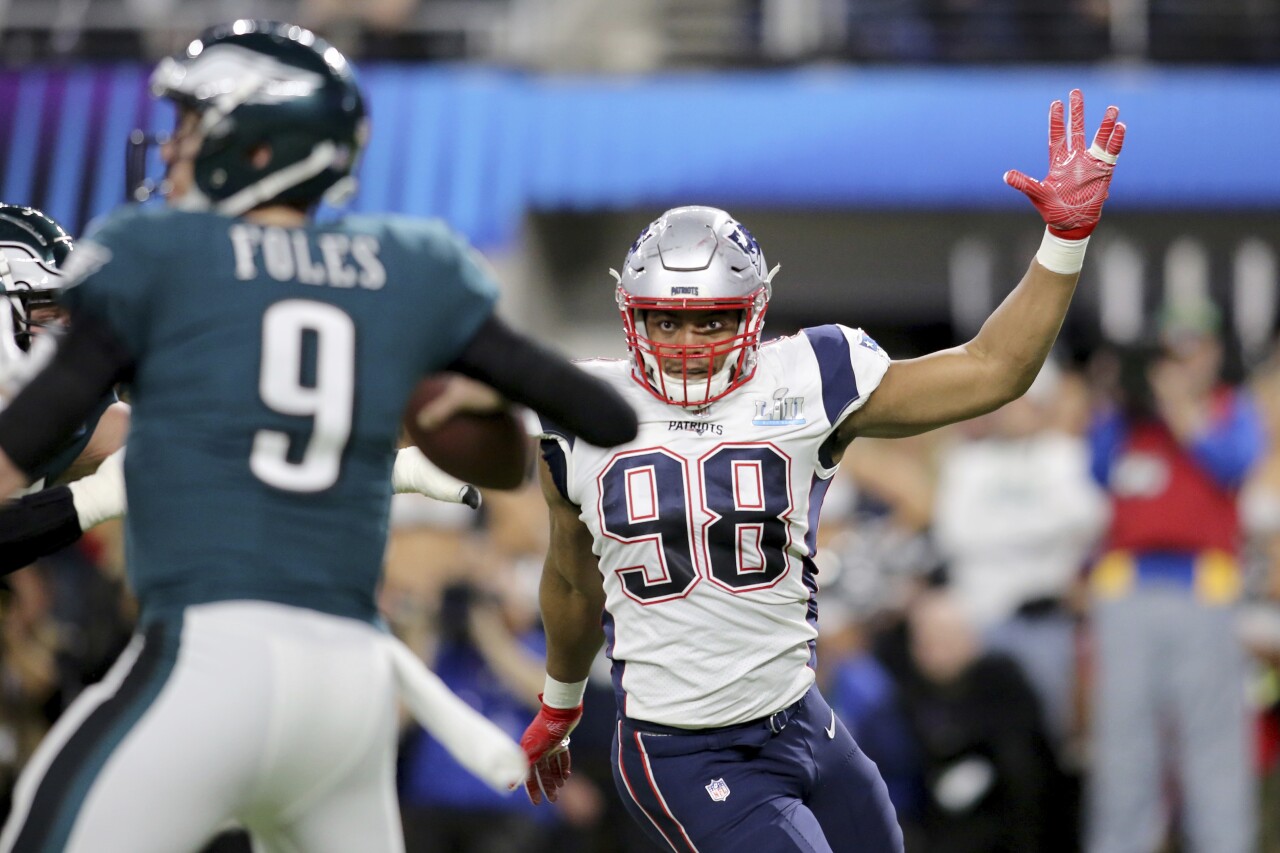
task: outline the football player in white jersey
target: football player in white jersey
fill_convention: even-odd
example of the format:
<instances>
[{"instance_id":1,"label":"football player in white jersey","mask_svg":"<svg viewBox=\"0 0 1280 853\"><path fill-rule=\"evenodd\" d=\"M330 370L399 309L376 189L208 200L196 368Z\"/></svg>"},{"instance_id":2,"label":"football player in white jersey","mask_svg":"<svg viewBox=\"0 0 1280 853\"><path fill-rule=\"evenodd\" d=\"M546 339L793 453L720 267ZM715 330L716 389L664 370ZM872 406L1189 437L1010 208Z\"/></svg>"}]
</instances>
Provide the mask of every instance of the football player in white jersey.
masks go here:
<instances>
[{"instance_id":1,"label":"football player in white jersey","mask_svg":"<svg viewBox=\"0 0 1280 853\"><path fill-rule=\"evenodd\" d=\"M543 706L521 741L533 765L525 786L533 801L554 800L569 771L568 734L577 723L589 665L603 643L611 660L619 711L613 751L615 781L631 814L661 847L679 851L899 851L904 843L882 780L814 686L816 627L816 529L823 497L847 446L856 436L903 437L988 412L1023 394L1037 374L1057 334L1073 293L1089 234L1097 223L1126 129L1110 106L1091 147L1085 148L1082 95L1071 92L1069 134L1060 100L1049 109L1050 167L1043 182L1009 171L1004 180L1030 197L1048 225L1042 245L1022 280L969 343L912 360L892 361L863 331L838 325L820 326L761 346L760 335L773 277L754 238L724 211L700 206L671 209L643 231L627 256L616 291L631 358L583 364L622 392L641 417L639 436L621 447L595 448L544 421L542 483L551 512L551 542L539 593L549 642Z\"/></svg>"}]
</instances>

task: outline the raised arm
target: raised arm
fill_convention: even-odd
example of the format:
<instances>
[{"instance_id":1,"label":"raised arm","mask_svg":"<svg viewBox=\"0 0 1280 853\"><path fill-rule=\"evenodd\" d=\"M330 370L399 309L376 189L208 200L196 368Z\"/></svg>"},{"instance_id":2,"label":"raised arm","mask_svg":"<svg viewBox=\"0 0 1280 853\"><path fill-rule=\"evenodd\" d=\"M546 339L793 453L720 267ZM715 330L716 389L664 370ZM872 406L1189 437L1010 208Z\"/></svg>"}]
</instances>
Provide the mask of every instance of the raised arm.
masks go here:
<instances>
[{"instance_id":1,"label":"raised arm","mask_svg":"<svg viewBox=\"0 0 1280 853\"><path fill-rule=\"evenodd\" d=\"M1117 121L1118 108L1109 106L1092 145L1086 150L1084 140L1084 104L1080 90L1073 90L1070 97L1070 135L1065 127L1063 102L1054 100L1049 113L1049 173L1042 182L1015 171L1006 172L1004 181L1030 198L1047 225L1041 248L1020 282L991 315L971 342L919 358L892 362L876 392L840 425L835 436L839 451L856 436L901 437L987 413L1024 394L1039 371L1062 325L1077 281L1089 235L1098 222L1125 133L1125 125Z\"/></svg>"}]
</instances>

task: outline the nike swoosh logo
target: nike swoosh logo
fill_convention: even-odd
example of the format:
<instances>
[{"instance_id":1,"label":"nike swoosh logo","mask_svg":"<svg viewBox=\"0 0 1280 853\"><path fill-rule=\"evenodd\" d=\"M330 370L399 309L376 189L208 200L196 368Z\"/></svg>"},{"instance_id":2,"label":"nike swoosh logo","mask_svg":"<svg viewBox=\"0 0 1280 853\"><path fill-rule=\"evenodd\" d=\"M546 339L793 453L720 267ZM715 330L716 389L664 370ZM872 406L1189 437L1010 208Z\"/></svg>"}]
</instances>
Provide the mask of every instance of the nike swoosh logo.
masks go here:
<instances>
[{"instance_id":1,"label":"nike swoosh logo","mask_svg":"<svg viewBox=\"0 0 1280 853\"><path fill-rule=\"evenodd\" d=\"M826 728L825 731L829 739L834 739L836 731L836 720L834 710L831 711L831 721L829 727Z\"/></svg>"}]
</instances>

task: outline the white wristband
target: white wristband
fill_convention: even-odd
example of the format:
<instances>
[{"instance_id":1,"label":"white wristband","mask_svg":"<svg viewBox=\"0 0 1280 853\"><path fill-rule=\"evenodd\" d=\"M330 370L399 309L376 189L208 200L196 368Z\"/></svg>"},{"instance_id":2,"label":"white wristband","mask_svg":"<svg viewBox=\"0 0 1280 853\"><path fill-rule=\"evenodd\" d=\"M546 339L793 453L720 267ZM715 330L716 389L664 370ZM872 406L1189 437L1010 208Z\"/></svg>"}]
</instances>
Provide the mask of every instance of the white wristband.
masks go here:
<instances>
[{"instance_id":1,"label":"white wristband","mask_svg":"<svg viewBox=\"0 0 1280 853\"><path fill-rule=\"evenodd\" d=\"M126 492L123 474L124 448L109 455L99 466L96 472L71 483L69 487L82 532L108 520L120 517L127 511Z\"/></svg>"},{"instance_id":2,"label":"white wristband","mask_svg":"<svg viewBox=\"0 0 1280 853\"><path fill-rule=\"evenodd\" d=\"M1055 236L1046 228L1041 245L1035 257L1039 264L1052 272L1062 274L1074 274L1080 272L1089 238L1088 237L1078 240L1068 240Z\"/></svg>"},{"instance_id":3,"label":"white wristband","mask_svg":"<svg viewBox=\"0 0 1280 853\"><path fill-rule=\"evenodd\" d=\"M587 683L587 679L572 683L561 682L547 675L545 681L542 699L543 704L551 708L562 709L573 709L582 704Z\"/></svg>"}]
</instances>

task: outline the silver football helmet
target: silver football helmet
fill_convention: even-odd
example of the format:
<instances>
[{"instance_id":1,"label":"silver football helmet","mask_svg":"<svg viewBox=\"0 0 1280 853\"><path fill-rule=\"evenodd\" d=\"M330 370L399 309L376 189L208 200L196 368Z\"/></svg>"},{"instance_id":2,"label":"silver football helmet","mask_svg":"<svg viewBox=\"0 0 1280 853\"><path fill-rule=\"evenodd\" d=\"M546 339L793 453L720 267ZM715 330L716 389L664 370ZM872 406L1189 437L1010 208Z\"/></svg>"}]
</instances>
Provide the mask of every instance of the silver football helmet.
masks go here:
<instances>
[{"instance_id":1,"label":"silver football helmet","mask_svg":"<svg viewBox=\"0 0 1280 853\"><path fill-rule=\"evenodd\" d=\"M611 270L617 282L616 296L631 357L634 378L663 402L699 409L721 398L751 379L756 369L760 336L777 266L770 272L755 237L725 211L710 207L690 206L671 209L644 229L628 253L621 273ZM647 312L716 311L739 311L737 334L724 340L690 345L659 343L651 338L647 325Z\"/></svg>"}]
</instances>

